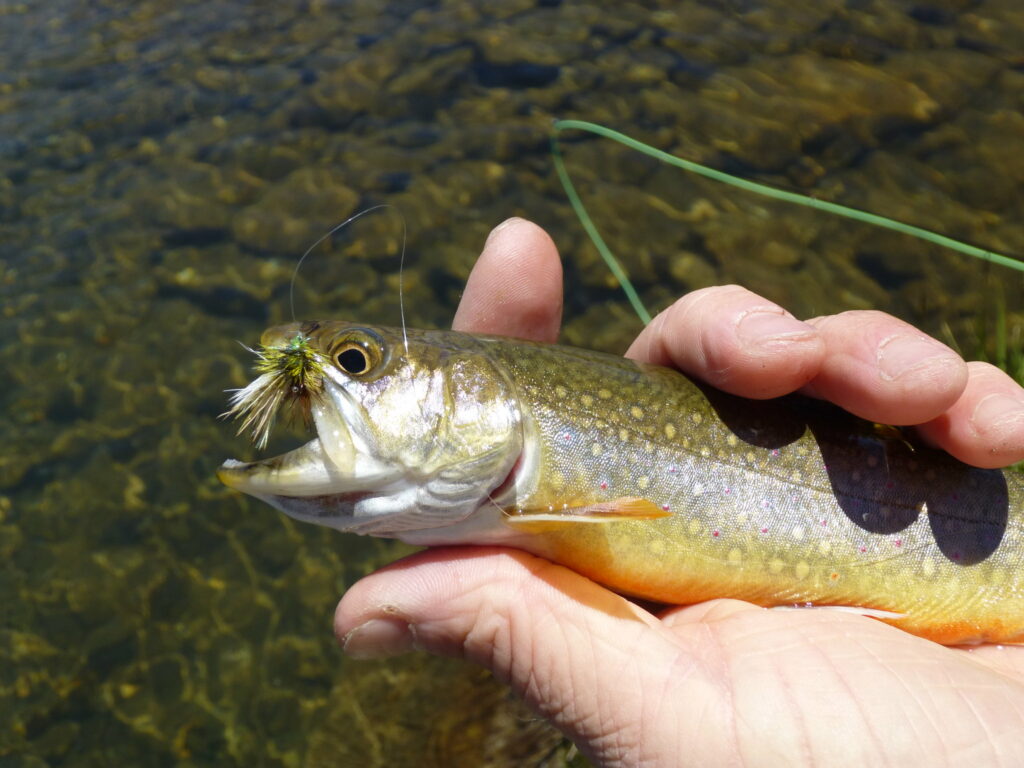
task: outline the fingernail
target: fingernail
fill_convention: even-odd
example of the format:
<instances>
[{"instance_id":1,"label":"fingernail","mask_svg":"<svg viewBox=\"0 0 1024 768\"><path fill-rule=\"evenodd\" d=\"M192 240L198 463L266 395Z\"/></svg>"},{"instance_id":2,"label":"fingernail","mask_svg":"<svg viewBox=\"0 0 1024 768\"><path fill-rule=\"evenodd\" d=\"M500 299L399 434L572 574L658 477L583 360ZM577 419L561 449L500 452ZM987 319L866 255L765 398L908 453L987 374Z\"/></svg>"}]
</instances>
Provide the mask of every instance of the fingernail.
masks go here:
<instances>
[{"instance_id":1,"label":"fingernail","mask_svg":"<svg viewBox=\"0 0 1024 768\"><path fill-rule=\"evenodd\" d=\"M409 652L415 649L415 638L408 623L397 619L386 619L374 618L354 628L345 635L341 644L344 653L353 659L370 659L394 656Z\"/></svg>"},{"instance_id":2,"label":"fingernail","mask_svg":"<svg viewBox=\"0 0 1024 768\"><path fill-rule=\"evenodd\" d=\"M766 308L762 310L757 309L749 311L740 317L737 326L737 332L743 342L759 344L768 341L793 341L811 337L816 334L816 330L811 326L781 311Z\"/></svg>"},{"instance_id":3,"label":"fingernail","mask_svg":"<svg viewBox=\"0 0 1024 768\"><path fill-rule=\"evenodd\" d=\"M514 224L523 220L519 217L510 217L492 229L486 240L485 245L491 241L496 235L505 229Z\"/></svg>"},{"instance_id":4,"label":"fingernail","mask_svg":"<svg viewBox=\"0 0 1024 768\"><path fill-rule=\"evenodd\" d=\"M1019 399L1006 394L994 393L985 397L977 403L971 417L972 422L979 431L984 432L1011 422L1018 421L1024 422L1024 403Z\"/></svg>"},{"instance_id":5,"label":"fingernail","mask_svg":"<svg viewBox=\"0 0 1024 768\"><path fill-rule=\"evenodd\" d=\"M930 338L910 335L893 335L883 340L878 346L876 357L882 379L895 380L911 370L927 367L940 362L952 363L958 359L955 353L944 345Z\"/></svg>"}]
</instances>

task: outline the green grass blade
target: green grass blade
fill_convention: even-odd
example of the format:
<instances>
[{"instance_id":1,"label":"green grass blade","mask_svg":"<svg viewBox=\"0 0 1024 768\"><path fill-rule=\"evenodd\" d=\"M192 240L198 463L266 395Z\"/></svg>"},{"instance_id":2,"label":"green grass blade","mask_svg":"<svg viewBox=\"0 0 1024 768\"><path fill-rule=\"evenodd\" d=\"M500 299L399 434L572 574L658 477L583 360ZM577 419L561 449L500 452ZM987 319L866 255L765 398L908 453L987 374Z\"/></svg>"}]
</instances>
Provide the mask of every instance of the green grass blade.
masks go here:
<instances>
[{"instance_id":1,"label":"green grass blade","mask_svg":"<svg viewBox=\"0 0 1024 768\"><path fill-rule=\"evenodd\" d=\"M652 318L625 272L602 238L578 195L565 167L557 141L557 134L551 136L551 149L556 171L572 207L588 235L612 273L622 288L637 315L645 325L650 323Z\"/></svg>"},{"instance_id":2,"label":"green grass blade","mask_svg":"<svg viewBox=\"0 0 1024 768\"><path fill-rule=\"evenodd\" d=\"M777 200L788 202L833 214L905 234L979 259L1024 272L1024 262L935 233L928 230L878 215L841 205L781 190L762 184L739 178L675 156L650 146L619 132L590 122L570 119L557 121L554 125L553 145L556 153L556 164L561 162L557 154L557 133L567 130L581 130L609 139L673 166L738 188Z\"/></svg>"}]
</instances>

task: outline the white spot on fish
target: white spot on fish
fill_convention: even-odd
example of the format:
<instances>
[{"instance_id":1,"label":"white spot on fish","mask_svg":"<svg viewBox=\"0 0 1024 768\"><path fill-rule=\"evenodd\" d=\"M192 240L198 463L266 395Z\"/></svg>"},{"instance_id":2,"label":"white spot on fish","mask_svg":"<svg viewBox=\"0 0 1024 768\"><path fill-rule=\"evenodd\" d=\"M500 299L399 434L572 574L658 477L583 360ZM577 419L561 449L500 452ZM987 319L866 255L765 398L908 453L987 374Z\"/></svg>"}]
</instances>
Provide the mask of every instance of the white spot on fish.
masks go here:
<instances>
[{"instance_id":1,"label":"white spot on fish","mask_svg":"<svg viewBox=\"0 0 1024 768\"><path fill-rule=\"evenodd\" d=\"M804 561L800 561L795 567L794 571L797 579L800 580L804 579L808 574L810 570L810 565Z\"/></svg>"},{"instance_id":2,"label":"white spot on fish","mask_svg":"<svg viewBox=\"0 0 1024 768\"><path fill-rule=\"evenodd\" d=\"M665 433L667 438L672 439L676 436L676 427L671 423L667 423L664 428Z\"/></svg>"},{"instance_id":3,"label":"white spot on fish","mask_svg":"<svg viewBox=\"0 0 1024 768\"><path fill-rule=\"evenodd\" d=\"M791 532L793 538L799 541L804 538L805 530L803 526L798 525L793 528Z\"/></svg>"},{"instance_id":4,"label":"white spot on fish","mask_svg":"<svg viewBox=\"0 0 1024 768\"><path fill-rule=\"evenodd\" d=\"M696 424L701 424L703 419L702 415L697 412L691 413L691 420Z\"/></svg>"},{"instance_id":5,"label":"white spot on fish","mask_svg":"<svg viewBox=\"0 0 1024 768\"><path fill-rule=\"evenodd\" d=\"M594 442L591 447L591 452L592 456L596 457L601 454L603 449L600 443Z\"/></svg>"},{"instance_id":6,"label":"white spot on fish","mask_svg":"<svg viewBox=\"0 0 1024 768\"><path fill-rule=\"evenodd\" d=\"M637 419L641 419L645 416L643 410L639 407L635 405L631 407L630 412L633 417Z\"/></svg>"},{"instance_id":7,"label":"white spot on fish","mask_svg":"<svg viewBox=\"0 0 1024 768\"><path fill-rule=\"evenodd\" d=\"M637 484L640 489L645 490L649 486L650 480L648 476L640 476L637 480Z\"/></svg>"},{"instance_id":8,"label":"white spot on fish","mask_svg":"<svg viewBox=\"0 0 1024 768\"><path fill-rule=\"evenodd\" d=\"M727 435L727 444L732 447L736 446L738 443L738 438L733 434Z\"/></svg>"},{"instance_id":9,"label":"white spot on fish","mask_svg":"<svg viewBox=\"0 0 1024 768\"><path fill-rule=\"evenodd\" d=\"M611 398L612 394L611 390L604 388L600 388L597 393L599 397L603 399L607 399Z\"/></svg>"},{"instance_id":10,"label":"white spot on fish","mask_svg":"<svg viewBox=\"0 0 1024 768\"><path fill-rule=\"evenodd\" d=\"M778 573L784 568L785 564L781 559L775 558L769 562L768 568L771 573Z\"/></svg>"},{"instance_id":11,"label":"white spot on fish","mask_svg":"<svg viewBox=\"0 0 1024 768\"><path fill-rule=\"evenodd\" d=\"M742 562L743 556L742 551L738 548L732 548L727 555L729 564L738 565Z\"/></svg>"}]
</instances>

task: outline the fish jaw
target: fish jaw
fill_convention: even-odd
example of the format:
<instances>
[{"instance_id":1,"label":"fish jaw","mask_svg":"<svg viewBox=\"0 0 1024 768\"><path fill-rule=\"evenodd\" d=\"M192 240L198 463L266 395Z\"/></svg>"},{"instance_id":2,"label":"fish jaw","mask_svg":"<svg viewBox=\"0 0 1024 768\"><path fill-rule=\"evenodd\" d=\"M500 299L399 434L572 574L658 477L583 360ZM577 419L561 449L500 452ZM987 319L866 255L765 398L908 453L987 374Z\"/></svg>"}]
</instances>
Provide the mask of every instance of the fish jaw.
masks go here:
<instances>
[{"instance_id":1,"label":"fish jaw","mask_svg":"<svg viewBox=\"0 0 1024 768\"><path fill-rule=\"evenodd\" d=\"M395 523L386 512L393 511L401 512L416 484L399 468L390 468L371 459L363 461L356 459L354 473L339 472L318 438L293 451L263 461L245 462L229 459L217 470L217 477L228 487L259 499L297 520L331 527L344 531L389 535L388 530L379 530Z\"/></svg>"},{"instance_id":2,"label":"fish jaw","mask_svg":"<svg viewBox=\"0 0 1024 768\"><path fill-rule=\"evenodd\" d=\"M296 449L272 458L251 462L243 462L233 459L226 460L217 471L218 478L230 488L252 495L274 495L307 497L336 493L367 492L377 487L388 485L400 476L398 471L364 456L357 456L353 462L354 471L342 472L333 464L317 438Z\"/></svg>"}]
</instances>

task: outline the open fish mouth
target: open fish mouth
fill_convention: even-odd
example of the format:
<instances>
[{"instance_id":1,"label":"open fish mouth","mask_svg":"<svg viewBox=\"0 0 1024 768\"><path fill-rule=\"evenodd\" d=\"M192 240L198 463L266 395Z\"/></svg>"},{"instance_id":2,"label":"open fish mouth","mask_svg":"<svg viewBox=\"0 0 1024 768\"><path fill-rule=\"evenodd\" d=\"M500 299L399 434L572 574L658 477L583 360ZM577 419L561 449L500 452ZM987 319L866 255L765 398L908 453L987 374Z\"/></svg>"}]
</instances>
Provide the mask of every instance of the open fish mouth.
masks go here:
<instances>
[{"instance_id":1,"label":"open fish mouth","mask_svg":"<svg viewBox=\"0 0 1024 768\"><path fill-rule=\"evenodd\" d=\"M311 411L312 422L318 436L304 445L275 457L249 462L227 459L218 470L216 475L226 485L236 490L268 500L274 498L316 497L367 492L390 482L395 478L395 469L373 457L357 437L354 441L351 431L335 401L345 399L343 393L331 392L328 396L312 404Z\"/></svg>"}]
</instances>

